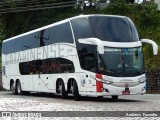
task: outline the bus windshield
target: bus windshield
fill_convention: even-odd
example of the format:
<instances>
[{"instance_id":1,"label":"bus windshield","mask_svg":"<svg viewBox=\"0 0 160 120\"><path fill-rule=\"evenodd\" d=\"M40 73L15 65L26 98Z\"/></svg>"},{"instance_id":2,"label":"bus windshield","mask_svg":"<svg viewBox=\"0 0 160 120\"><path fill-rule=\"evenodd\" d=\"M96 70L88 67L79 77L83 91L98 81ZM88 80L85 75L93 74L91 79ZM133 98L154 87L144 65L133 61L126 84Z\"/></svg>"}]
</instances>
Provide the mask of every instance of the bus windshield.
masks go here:
<instances>
[{"instance_id":1,"label":"bus windshield","mask_svg":"<svg viewBox=\"0 0 160 120\"><path fill-rule=\"evenodd\" d=\"M89 19L92 30L93 36L96 38L98 38L103 41L120 42L134 42L139 41L139 39L137 31L134 25L130 19L128 18L111 17L95 16L97 17L93 16L95 17L90 17Z\"/></svg>"},{"instance_id":2,"label":"bus windshield","mask_svg":"<svg viewBox=\"0 0 160 120\"><path fill-rule=\"evenodd\" d=\"M99 55L98 60L98 65L99 71L103 74L110 75L108 76L123 77L131 77L140 75L144 74L143 58L142 53L142 49L141 47L133 48L115 48L105 47L104 49L104 53L103 55Z\"/></svg>"}]
</instances>

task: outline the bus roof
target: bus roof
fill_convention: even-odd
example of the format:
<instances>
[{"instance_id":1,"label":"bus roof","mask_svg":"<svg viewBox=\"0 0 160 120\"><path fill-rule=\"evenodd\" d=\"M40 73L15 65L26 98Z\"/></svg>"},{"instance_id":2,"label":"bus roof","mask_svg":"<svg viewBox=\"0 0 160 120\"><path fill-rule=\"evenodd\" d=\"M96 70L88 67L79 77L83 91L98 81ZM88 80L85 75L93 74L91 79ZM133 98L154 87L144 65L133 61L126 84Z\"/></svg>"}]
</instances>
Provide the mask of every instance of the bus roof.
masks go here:
<instances>
[{"instance_id":1,"label":"bus roof","mask_svg":"<svg viewBox=\"0 0 160 120\"><path fill-rule=\"evenodd\" d=\"M46 29L52 27L56 25L61 24L68 21L75 19L88 17L93 16L101 16L112 17L116 17L127 18L129 17L124 16L114 15L110 15L96 14L92 14L88 15L81 15L69 18L55 23L42 27L28 32L15 36L7 39L2 42L5 42L19 38L30 34L33 33L40 31L44 29Z\"/></svg>"}]
</instances>

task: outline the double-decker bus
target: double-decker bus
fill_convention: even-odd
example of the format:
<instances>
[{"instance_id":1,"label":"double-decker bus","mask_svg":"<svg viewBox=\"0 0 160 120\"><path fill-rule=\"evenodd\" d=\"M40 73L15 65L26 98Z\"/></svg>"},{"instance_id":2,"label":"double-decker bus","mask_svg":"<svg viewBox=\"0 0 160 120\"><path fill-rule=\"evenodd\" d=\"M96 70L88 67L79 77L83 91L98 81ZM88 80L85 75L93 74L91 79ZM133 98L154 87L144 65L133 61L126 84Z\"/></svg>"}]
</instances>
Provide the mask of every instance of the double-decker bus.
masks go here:
<instances>
[{"instance_id":1,"label":"double-decker bus","mask_svg":"<svg viewBox=\"0 0 160 120\"><path fill-rule=\"evenodd\" d=\"M154 41L145 39L140 40L136 28L130 18L124 16L104 15L82 15L73 17L29 32L4 40L2 46L2 80L3 88L10 90L15 94L21 94L31 92L43 92L60 94L64 100L69 94L73 94L75 100L79 100L81 96L95 96L99 97L108 96L112 96L112 99L118 99L118 95L123 95L142 94L146 93L146 79L144 67L142 47L142 42L152 44L154 55L158 54L158 49L157 45Z\"/></svg>"}]
</instances>

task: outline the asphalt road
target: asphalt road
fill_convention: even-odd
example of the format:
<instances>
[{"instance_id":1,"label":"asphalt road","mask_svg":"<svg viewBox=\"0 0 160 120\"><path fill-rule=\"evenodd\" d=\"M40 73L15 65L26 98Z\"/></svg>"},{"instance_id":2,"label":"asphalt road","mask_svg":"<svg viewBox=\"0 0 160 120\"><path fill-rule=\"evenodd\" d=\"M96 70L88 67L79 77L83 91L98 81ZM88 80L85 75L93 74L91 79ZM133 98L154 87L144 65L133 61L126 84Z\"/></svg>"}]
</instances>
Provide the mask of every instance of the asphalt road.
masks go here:
<instances>
[{"instance_id":1,"label":"asphalt road","mask_svg":"<svg viewBox=\"0 0 160 120\"><path fill-rule=\"evenodd\" d=\"M71 97L70 95L68 99L63 100L60 96L51 94L37 94L33 93L28 95L14 95L10 92L0 92L0 111L20 111L24 112L24 111L28 112L33 111L48 111L48 113L44 113L48 115L47 117L55 117L59 119L65 117L66 117L66 113L69 117L93 117L93 119L98 119L102 116L106 118L105 119L109 117L110 119L110 116L105 115L102 113L106 112L107 114L107 112L111 113L111 116L117 119L122 119L119 115L114 117L114 113L117 114L122 114L122 117L125 117L126 120L128 118L123 115L129 114L126 112L132 113L133 110L133 115L140 113L138 112L145 113L146 111L150 111L150 113L155 113L154 116L158 110L159 112L160 110L160 94L150 94L140 95L120 96L118 100L119 101L112 101L111 97L106 97L102 99L101 99L94 97L82 97L81 101L74 101L72 95ZM160 117L152 116L148 116L150 117L145 119L151 120L151 118L154 119L160 119ZM135 118L131 114L130 118L130 119ZM77 116L72 114L76 114L80 112L80 116L79 113ZM137 116L136 115L136 119L141 119ZM60 111L61 112L56 112L56 111Z\"/></svg>"}]
</instances>

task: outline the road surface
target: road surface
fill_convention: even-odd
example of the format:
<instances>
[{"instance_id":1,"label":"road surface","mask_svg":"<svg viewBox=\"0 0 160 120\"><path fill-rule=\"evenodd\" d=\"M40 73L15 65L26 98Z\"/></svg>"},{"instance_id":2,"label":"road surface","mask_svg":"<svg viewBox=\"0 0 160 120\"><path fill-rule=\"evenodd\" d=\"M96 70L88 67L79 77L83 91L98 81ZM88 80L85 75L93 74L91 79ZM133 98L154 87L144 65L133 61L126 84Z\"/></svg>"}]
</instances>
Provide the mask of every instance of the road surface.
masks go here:
<instances>
[{"instance_id":1,"label":"road surface","mask_svg":"<svg viewBox=\"0 0 160 120\"><path fill-rule=\"evenodd\" d=\"M94 97L82 97L81 101L74 101L72 95L71 97L70 95L68 99L63 100L60 96L51 94L37 94L33 93L28 95L14 95L10 92L9 91L7 92L0 92L0 111L23 112L27 112L33 111L36 112L48 111L44 113L47 114L47 119L53 119L49 117L54 117L57 119L64 119L64 117L68 117L66 119L69 117L77 117L77 119L80 117L84 117L80 119L88 120L90 116L90 119L98 119L102 116L101 120L102 119L120 119L118 120L124 119L121 117L125 117L125 119L141 119L141 117L145 118L149 120L154 119L160 119L160 114L158 111L160 111L160 94L150 94L140 95L120 96L118 100L119 101L112 101L111 97L105 97L101 99ZM137 116L141 114L148 114L147 111L149 111L151 115L152 116ZM117 116L117 114L122 114L122 116ZM158 116L155 115L159 113ZM111 113L111 116L108 115ZM116 113L115 115L114 117L114 113ZM129 115L128 117L126 116ZM37 116L40 117L42 116Z\"/></svg>"}]
</instances>

